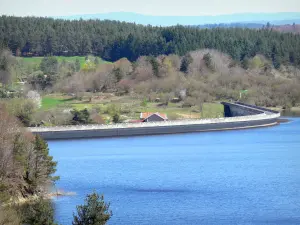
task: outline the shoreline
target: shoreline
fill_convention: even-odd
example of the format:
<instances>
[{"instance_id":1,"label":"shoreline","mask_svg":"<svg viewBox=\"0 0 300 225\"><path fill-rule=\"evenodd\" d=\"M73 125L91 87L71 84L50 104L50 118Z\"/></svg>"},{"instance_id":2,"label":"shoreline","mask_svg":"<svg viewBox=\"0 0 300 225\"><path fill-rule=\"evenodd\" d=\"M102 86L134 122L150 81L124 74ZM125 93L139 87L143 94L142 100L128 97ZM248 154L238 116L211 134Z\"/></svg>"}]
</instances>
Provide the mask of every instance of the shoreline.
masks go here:
<instances>
[{"instance_id":1,"label":"shoreline","mask_svg":"<svg viewBox=\"0 0 300 225\"><path fill-rule=\"evenodd\" d=\"M255 106L248 105L243 103L231 103L223 102L225 109L225 117L221 118L213 119L187 120L181 121L148 122L140 123L123 123L111 125L93 125L75 126L53 127L44 127L28 128L32 133L41 135L45 140L71 139L94 138L122 137L129 136L157 135L182 133L203 132L234 130L247 129L271 126L278 124L278 120L280 116L279 112Z\"/></svg>"}]
</instances>

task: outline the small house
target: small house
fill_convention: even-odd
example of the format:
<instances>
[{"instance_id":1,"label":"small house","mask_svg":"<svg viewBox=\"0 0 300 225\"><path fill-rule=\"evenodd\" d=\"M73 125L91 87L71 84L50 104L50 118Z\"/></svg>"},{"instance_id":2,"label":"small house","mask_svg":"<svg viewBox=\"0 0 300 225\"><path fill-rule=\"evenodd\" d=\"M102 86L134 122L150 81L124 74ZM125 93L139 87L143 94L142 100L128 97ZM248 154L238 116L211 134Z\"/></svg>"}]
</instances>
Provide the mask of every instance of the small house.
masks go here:
<instances>
[{"instance_id":1,"label":"small house","mask_svg":"<svg viewBox=\"0 0 300 225\"><path fill-rule=\"evenodd\" d=\"M166 114L158 113L159 112L155 113L151 113L147 112L146 113L142 113L140 114L140 118L142 121L143 122L156 122L167 121L168 119Z\"/></svg>"}]
</instances>

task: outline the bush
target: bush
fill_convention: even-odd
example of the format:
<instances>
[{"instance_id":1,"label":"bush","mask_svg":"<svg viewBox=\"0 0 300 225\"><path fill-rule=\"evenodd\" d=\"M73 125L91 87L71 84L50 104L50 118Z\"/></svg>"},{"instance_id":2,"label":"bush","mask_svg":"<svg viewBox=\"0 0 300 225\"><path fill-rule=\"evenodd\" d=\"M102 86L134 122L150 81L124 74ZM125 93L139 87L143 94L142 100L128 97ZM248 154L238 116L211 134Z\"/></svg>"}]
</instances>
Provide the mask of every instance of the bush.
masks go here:
<instances>
[{"instance_id":1,"label":"bush","mask_svg":"<svg viewBox=\"0 0 300 225\"><path fill-rule=\"evenodd\" d=\"M193 97L187 97L182 105L182 107L191 107L197 105L197 99Z\"/></svg>"},{"instance_id":2,"label":"bush","mask_svg":"<svg viewBox=\"0 0 300 225\"><path fill-rule=\"evenodd\" d=\"M140 105L143 107L147 107L147 105L148 103L146 98L144 98L141 103Z\"/></svg>"},{"instance_id":3,"label":"bush","mask_svg":"<svg viewBox=\"0 0 300 225\"><path fill-rule=\"evenodd\" d=\"M25 203L26 204L20 206L20 209L19 209L22 221L24 224L37 225L57 225L54 221L54 208L52 203L51 200L47 200L42 198L39 198L39 199L33 202Z\"/></svg>"},{"instance_id":4,"label":"bush","mask_svg":"<svg viewBox=\"0 0 300 225\"><path fill-rule=\"evenodd\" d=\"M115 113L112 117L113 122L115 123L119 123L120 121L120 114L117 112L115 112Z\"/></svg>"},{"instance_id":5,"label":"bush","mask_svg":"<svg viewBox=\"0 0 300 225\"><path fill-rule=\"evenodd\" d=\"M75 125L84 124L89 124L91 122L90 115L90 114L87 109L81 110L76 110L76 109L72 111L71 112L73 116L71 123Z\"/></svg>"}]
</instances>

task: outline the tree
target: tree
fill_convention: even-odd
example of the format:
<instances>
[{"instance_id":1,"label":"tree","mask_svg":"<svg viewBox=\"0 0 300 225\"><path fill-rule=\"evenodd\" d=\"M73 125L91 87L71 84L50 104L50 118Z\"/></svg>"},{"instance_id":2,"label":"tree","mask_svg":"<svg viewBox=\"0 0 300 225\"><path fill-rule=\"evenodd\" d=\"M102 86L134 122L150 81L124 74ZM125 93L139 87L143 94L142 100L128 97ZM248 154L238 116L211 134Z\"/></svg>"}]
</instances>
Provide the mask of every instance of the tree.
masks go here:
<instances>
[{"instance_id":1,"label":"tree","mask_svg":"<svg viewBox=\"0 0 300 225\"><path fill-rule=\"evenodd\" d=\"M91 122L90 115L90 114L87 109L81 110L76 110L76 109L72 111L71 112L73 116L71 123L75 125L84 124L89 124Z\"/></svg>"},{"instance_id":2,"label":"tree","mask_svg":"<svg viewBox=\"0 0 300 225\"><path fill-rule=\"evenodd\" d=\"M40 108L42 103L40 94L38 92L34 91L29 91L26 96L27 98L32 100L36 105L37 108Z\"/></svg>"},{"instance_id":3,"label":"tree","mask_svg":"<svg viewBox=\"0 0 300 225\"><path fill-rule=\"evenodd\" d=\"M117 68L113 70L113 72L115 76L117 82L121 81L123 79L124 75L123 70L122 72L120 68Z\"/></svg>"},{"instance_id":4,"label":"tree","mask_svg":"<svg viewBox=\"0 0 300 225\"><path fill-rule=\"evenodd\" d=\"M95 57L94 62L94 63L97 67L100 63L98 57Z\"/></svg>"},{"instance_id":5,"label":"tree","mask_svg":"<svg viewBox=\"0 0 300 225\"><path fill-rule=\"evenodd\" d=\"M30 182L33 194L34 193L39 189L40 184L49 182L53 182L59 178L57 177L52 177L52 173L53 175L56 171L56 168L57 162L53 161L53 157L49 155L49 150L47 142L42 139L39 135L35 136L34 146L35 156L33 159L33 168L28 169L27 177ZM29 169L33 171L30 173Z\"/></svg>"},{"instance_id":6,"label":"tree","mask_svg":"<svg viewBox=\"0 0 300 225\"><path fill-rule=\"evenodd\" d=\"M188 73L189 67L189 66L192 62L193 60L190 54L188 54L184 56L181 63L180 70L181 72Z\"/></svg>"},{"instance_id":7,"label":"tree","mask_svg":"<svg viewBox=\"0 0 300 225\"><path fill-rule=\"evenodd\" d=\"M114 124L115 123L121 122L120 121L120 114L117 112L115 112L113 116L112 116Z\"/></svg>"},{"instance_id":8,"label":"tree","mask_svg":"<svg viewBox=\"0 0 300 225\"><path fill-rule=\"evenodd\" d=\"M215 70L212 60L212 57L210 53L206 53L203 57L203 59L205 63L205 64L207 67L208 68L213 71Z\"/></svg>"},{"instance_id":9,"label":"tree","mask_svg":"<svg viewBox=\"0 0 300 225\"><path fill-rule=\"evenodd\" d=\"M159 75L159 66L160 66L157 60L154 56L149 56L149 59L148 59L150 63L152 66L153 73L157 78Z\"/></svg>"},{"instance_id":10,"label":"tree","mask_svg":"<svg viewBox=\"0 0 300 225\"><path fill-rule=\"evenodd\" d=\"M34 112L36 108L36 104L33 101L29 100L25 101L23 100L22 102L18 102L18 101L13 105L11 106L15 116L22 122L24 126L28 127L32 125L33 115Z\"/></svg>"},{"instance_id":11,"label":"tree","mask_svg":"<svg viewBox=\"0 0 300 225\"><path fill-rule=\"evenodd\" d=\"M275 68L275 69L279 69L280 67L280 63L278 53L278 49L277 45L274 44L272 50L271 56L273 64Z\"/></svg>"},{"instance_id":12,"label":"tree","mask_svg":"<svg viewBox=\"0 0 300 225\"><path fill-rule=\"evenodd\" d=\"M40 65L40 69L45 73L43 74L50 75L54 75L58 73L58 61L56 57L44 57L41 62Z\"/></svg>"},{"instance_id":13,"label":"tree","mask_svg":"<svg viewBox=\"0 0 300 225\"><path fill-rule=\"evenodd\" d=\"M2 83L6 85L12 82L12 77L11 68L13 65L15 61L14 62L14 58L9 51L5 49L1 49L1 45L0 48L0 83Z\"/></svg>"},{"instance_id":14,"label":"tree","mask_svg":"<svg viewBox=\"0 0 300 225\"><path fill-rule=\"evenodd\" d=\"M77 73L79 71L81 67L80 62L78 58L76 58L75 65L75 69Z\"/></svg>"},{"instance_id":15,"label":"tree","mask_svg":"<svg viewBox=\"0 0 300 225\"><path fill-rule=\"evenodd\" d=\"M21 127L19 122L7 112L5 106L0 105L0 131L7 131L5 132L0 132L0 207L0 224L12 224L49 225L53 225L54 211L50 201L39 197L44 194L43 189L59 177L52 176L56 169L56 163L49 154L49 150L46 142L39 136L34 137L33 135ZM18 205L13 204L14 200L18 199L22 196L30 198L32 195L38 196L37 200L31 201Z\"/></svg>"},{"instance_id":16,"label":"tree","mask_svg":"<svg viewBox=\"0 0 300 225\"><path fill-rule=\"evenodd\" d=\"M74 217L72 224L75 225L102 225L106 224L109 219L111 218L112 214L112 213L109 209L109 203L105 203L103 195L99 196L96 192L92 192L94 193L87 195L86 200L85 198L85 203L86 204L77 206L77 215L73 214L73 219Z\"/></svg>"}]
</instances>

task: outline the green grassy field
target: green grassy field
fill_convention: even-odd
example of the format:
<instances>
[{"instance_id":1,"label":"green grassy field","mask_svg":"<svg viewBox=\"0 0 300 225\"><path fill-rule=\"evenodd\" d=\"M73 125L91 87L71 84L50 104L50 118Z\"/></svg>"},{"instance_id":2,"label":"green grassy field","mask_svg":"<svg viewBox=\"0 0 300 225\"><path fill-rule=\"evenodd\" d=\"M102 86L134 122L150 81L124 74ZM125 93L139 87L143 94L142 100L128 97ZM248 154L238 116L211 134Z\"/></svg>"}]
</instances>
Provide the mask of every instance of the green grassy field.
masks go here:
<instances>
[{"instance_id":1,"label":"green grassy field","mask_svg":"<svg viewBox=\"0 0 300 225\"><path fill-rule=\"evenodd\" d=\"M62 62L64 60L67 62L75 62L77 58L80 61L81 67L84 65L85 61L85 56L74 56L70 57L64 56L55 56L59 62ZM34 65L38 65L40 64L43 57L19 57L16 59L21 60L25 63L31 64ZM100 63L105 63L107 62L98 57Z\"/></svg>"},{"instance_id":2,"label":"green grassy field","mask_svg":"<svg viewBox=\"0 0 300 225\"><path fill-rule=\"evenodd\" d=\"M215 118L222 117L224 112L224 108L222 104L216 103L203 103L202 113L199 107L189 107L185 108L181 107L181 103L169 103L168 106L160 106L159 103L148 103L147 106L141 106L141 100L132 98L130 99L126 96L122 97L112 96L107 99L103 100L95 100L89 101L87 97L80 100L74 98L57 95L50 95L43 97L42 102L42 110L47 110L53 108L71 108L79 110L88 109L88 110L95 109L99 109L103 112L99 114L107 114L106 112L108 107L115 106L120 109L121 115L129 119L139 119L140 112L154 112L166 113L170 120L177 119L190 119L211 118Z\"/></svg>"},{"instance_id":3,"label":"green grassy field","mask_svg":"<svg viewBox=\"0 0 300 225\"><path fill-rule=\"evenodd\" d=\"M42 105L41 109L44 110L45 110L58 107L60 105L64 104L73 100L72 98L53 97L49 96L47 97L43 97L42 100Z\"/></svg>"}]
</instances>

